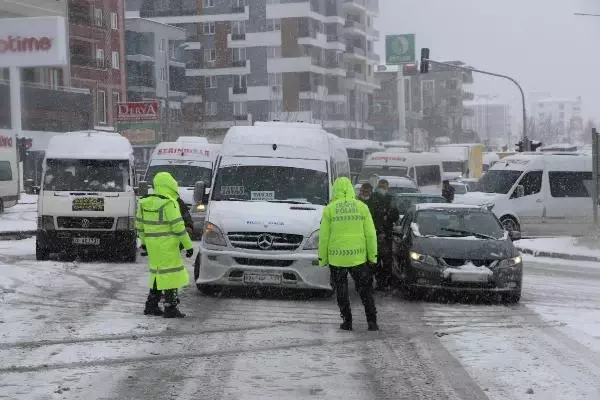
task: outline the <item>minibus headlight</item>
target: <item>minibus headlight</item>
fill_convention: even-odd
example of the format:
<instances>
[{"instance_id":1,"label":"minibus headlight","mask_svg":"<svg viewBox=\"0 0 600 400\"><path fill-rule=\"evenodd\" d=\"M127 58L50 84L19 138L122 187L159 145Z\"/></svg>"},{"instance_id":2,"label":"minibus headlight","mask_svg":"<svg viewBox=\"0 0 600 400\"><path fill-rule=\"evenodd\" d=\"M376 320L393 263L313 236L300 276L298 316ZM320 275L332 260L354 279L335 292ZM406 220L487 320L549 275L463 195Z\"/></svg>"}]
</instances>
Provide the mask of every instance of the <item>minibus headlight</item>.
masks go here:
<instances>
[{"instance_id":1,"label":"minibus headlight","mask_svg":"<svg viewBox=\"0 0 600 400\"><path fill-rule=\"evenodd\" d=\"M135 218L131 217L119 217L117 220L116 230L121 231L127 230L131 230L135 229Z\"/></svg>"},{"instance_id":2,"label":"minibus headlight","mask_svg":"<svg viewBox=\"0 0 600 400\"><path fill-rule=\"evenodd\" d=\"M228 246L224 236L222 232L218 226L214 224L209 222L205 222L204 226L204 230L202 238L203 242L210 245L217 246Z\"/></svg>"},{"instance_id":3,"label":"minibus headlight","mask_svg":"<svg viewBox=\"0 0 600 400\"><path fill-rule=\"evenodd\" d=\"M315 230L309 237L304 247L305 250L316 250L318 249L319 237L319 230Z\"/></svg>"}]
</instances>

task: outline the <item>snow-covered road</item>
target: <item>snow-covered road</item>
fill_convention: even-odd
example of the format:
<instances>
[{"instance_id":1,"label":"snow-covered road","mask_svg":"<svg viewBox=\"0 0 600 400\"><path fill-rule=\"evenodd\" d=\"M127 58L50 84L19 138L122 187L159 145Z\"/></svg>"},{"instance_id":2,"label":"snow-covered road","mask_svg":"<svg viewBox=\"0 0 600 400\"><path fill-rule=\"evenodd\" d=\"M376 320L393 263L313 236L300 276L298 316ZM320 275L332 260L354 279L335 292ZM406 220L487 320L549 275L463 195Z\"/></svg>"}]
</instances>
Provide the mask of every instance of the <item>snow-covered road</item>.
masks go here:
<instances>
[{"instance_id":1,"label":"snow-covered road","mask_svg":"<svg viewBox=\"0 0 600 400\"><path fill-rule=\"evenodd\" d=\"M393 297L378 297L381 332L367 332L359 299L354 297L355 332L338 331L339 313L334 300L237 297L216 298L199 295L194 287L187 288L182 295L182 310L190 315L185 320L169 320L141 315L147 289L145 259L135 264L34 262L34 240L0 241L0 399L309 399L599 399L600 395L600 268L597 264L535 261L527 258L523 304L515 305L416 303Z\"/></svg>"}]
</instances>

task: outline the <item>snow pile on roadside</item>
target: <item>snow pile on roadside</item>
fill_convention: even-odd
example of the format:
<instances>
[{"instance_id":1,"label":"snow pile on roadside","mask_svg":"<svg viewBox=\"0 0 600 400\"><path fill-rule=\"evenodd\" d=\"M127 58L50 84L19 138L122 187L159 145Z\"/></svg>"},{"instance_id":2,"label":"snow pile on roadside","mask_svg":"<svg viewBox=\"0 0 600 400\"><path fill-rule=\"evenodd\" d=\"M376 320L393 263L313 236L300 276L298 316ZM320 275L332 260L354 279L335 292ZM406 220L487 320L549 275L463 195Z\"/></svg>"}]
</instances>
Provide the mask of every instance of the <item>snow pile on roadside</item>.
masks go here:
<instances>
[{"instance_id":1,"label":"snow pile on roadside","mask_svg":"<svg viewBox=\"0 0 600 400\"><path fill-rule=\"evenodd\" d=\"M582 245L579 239L571 237L557 237L554 238L523 239L515 242L515 244L521 251L526 252L535 256L551 256L554 254L570 255L574 256L595 257L600 259L600 247L596 248L596 249Z\"/></svg>"},{"instance_id":2,"label":"snow pile on roadside","mask_svg":"<svg viewBox=\"0 0 600 400\"><path fill-rule=\"evenodd\" d=\"M0 214L0 232L30 231L36 229L37 221L37 196L22 194L20 202L15 206L5 209L4 213Z\"/></svg>"}]
</instances>

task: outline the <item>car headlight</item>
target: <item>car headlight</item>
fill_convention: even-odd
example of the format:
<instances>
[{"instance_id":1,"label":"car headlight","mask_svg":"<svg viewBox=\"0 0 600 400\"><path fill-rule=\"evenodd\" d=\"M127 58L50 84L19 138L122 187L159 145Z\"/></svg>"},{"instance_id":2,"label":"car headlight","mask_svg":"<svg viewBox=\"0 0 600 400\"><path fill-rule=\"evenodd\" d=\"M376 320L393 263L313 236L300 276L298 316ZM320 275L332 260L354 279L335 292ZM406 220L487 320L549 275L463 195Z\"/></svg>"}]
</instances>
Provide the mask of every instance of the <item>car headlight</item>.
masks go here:
<instances>
[{"instance_id":1,"label":"car headlight","mask_svg":"<svg viewBox=\"0 0 600 400\"><path fill-rule=\"evenodd\" d=\"M511 258L505 259L500 262L499 265L500 268L505 268L514 267L520 265L522 262L522 258L521 256L517 256Z\"/></svg>"},{"instance_id":2,"label":"car headlight","mask_svg":"<svg viewBox=\"0 0 600 400\"><path fill-rule=\"evenodd\" d=\"M315 230L309 237L304 247L305 250L316 250L318 249L319 237L319 230Z\"/></svg>"},{"instance_id":3,"label":"car headlight","mask_svg":"<svg viewBox=\"0 0 600 400\"><path fill-rule=\"evenodd\" d=\"M198 204L192 207L192 212L197 213L205 212L206 210L206 206L203 204Z\"/></svg>"},{"instance_id":4,"label":"car headlight","mask_svg":"<svg viewBox=\"0 0 600 400\"><path fill-rule=\"evenodd\" d=\"M425 264L434 265L438 265L438 261L433 257L428 255L425 255L414 252L409 252L409 256L413 261Z\"/></svg>"},{"instance_id":5,"label":"car headlight","mask_svg":"<svg viewBox=\"0 0 600 400\"><path fill-rule=\"evenodd\" d=\"M43 216L38 218L37 225L38 223L38 229L45 230L54 230L55 228L54 222L54 218L53 216L43 215Z\"/></svg>"},{"instance_id":6,"label":"car headlight","mask_svg":"<svg viewBox=\"0 0 600 400\"><path fill-rule=\"evenodd\" d=\"M222 232L218 226L214 224L209 222L205 222L204 226L204 230L202 238L203 242L206 244L217 246L228 246L224 236Z\"/></svg>"},{"instance_id":7,"label":"car headlight","mask_svg":"<svg viewBox=\"0 0 600 400\"><path fill-rule=\"evenodd\" d=\"M135 229L135 218L129 217L119 217L117 220L116 230L120 231L127 230L131 230Z\"/></svg>"}]
</instances>

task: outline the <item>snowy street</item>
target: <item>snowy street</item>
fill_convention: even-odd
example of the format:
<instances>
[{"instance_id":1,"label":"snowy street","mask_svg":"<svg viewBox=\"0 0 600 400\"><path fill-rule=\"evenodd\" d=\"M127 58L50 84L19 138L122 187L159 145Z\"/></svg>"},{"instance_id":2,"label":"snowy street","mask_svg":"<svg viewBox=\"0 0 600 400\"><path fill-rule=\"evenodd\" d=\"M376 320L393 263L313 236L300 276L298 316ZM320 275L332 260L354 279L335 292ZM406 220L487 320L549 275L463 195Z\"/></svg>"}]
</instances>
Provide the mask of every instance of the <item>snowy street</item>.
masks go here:
<instances>
[{"instance_id":1,"label":"snowy street","mask_svg":"<svg viewBox=\"0 0 600 400\"><path fill-rule=\"evenodd\" d=\"M556 261L525 256L525 279L522 303L514 306L472 303L410 302L396 296L377 296L381 332L367 332L360 300L353 293L354 332L338 331L340 320L335 300L229 296L225 298L201 296L193 285L182 291L182 309L189 317L178 321L142 315L147 288L146 261L141 257L137 264L76 263L55 261L35 262L33 238L19 241L0 241L0 399L297 399L304 398L349 399L598 399L600 394L600 266L596 263Z\"/></svg>"}]
</instances>

